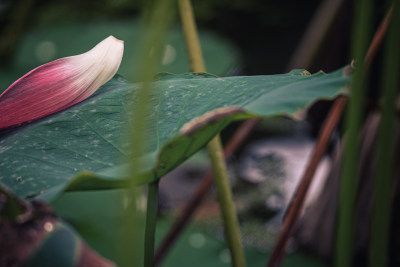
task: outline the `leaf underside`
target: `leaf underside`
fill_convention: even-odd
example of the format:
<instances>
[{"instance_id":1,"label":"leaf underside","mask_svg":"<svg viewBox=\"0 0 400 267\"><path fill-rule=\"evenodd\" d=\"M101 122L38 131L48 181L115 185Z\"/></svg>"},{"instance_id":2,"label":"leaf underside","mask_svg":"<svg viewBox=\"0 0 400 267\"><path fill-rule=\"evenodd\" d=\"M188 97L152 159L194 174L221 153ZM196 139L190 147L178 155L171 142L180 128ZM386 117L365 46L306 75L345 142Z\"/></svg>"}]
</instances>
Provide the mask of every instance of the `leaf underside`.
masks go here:
<instances>
[{"instance_id":1,"label":"leaf underside","mask_svg":"<svg viewBox=\"0 0 400 267\"><path fill-rule=\"evenodd\" d=\"M135 180L125 179L124 163L129 157L129 147L127 135L129 122L127 118L131 118L134 111L135 95L141 84L129 84L122 76L117 76L103 86L90 98L68 109L45 118L11 129L0 132L0 181L21 197L47 192L43 196L50 199L63 191L108 189L123 187L130 183L144 184L158 179L199 150L214 136L232 121L259 116L287 116L292 118L318 99L334 99L337 95L345 93L349 80L344 68L329 74L321 72L310 75L304 70L295 70L286 74L262 76L253 76L218 78L208 74L160 75L154 84L150 103L152 112L146 116L149 125L146 147L148 153L144 158L144 163L140 171L142 175Z\"/></svg>"}]
</instances>

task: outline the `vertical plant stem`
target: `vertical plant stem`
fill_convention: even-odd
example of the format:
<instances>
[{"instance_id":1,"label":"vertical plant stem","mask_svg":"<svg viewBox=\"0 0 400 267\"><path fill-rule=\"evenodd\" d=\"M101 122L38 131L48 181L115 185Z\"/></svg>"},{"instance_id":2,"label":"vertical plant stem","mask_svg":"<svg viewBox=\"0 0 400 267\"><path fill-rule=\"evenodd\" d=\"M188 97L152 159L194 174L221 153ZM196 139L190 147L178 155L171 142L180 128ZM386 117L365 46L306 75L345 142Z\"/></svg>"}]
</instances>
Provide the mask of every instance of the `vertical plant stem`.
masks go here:
<instances>
[{"instance_id":1,"label":"vertical plant stem","mask_svg":"<svg viewBox=\"0 0 400 267\"><path fill-rule=\"evenodd\" d=\"M246 263L243 249L241 244L239 227L228 176L222 146L219 135L218 135L212 139L207 146L213 168L215 180L217 187L217 191L220 204L225 233L226 240L230 249L231 257L233 266L238 266L245 267ZM189 54L191 70L194 72L206 72L204 61L202 56L201 49L191 4L189 0L179 0L179 7L187 49Z\"/></svg>"},{"instance_id":2,"label":"vertical plant stem","mask_svg":"<svg viewBox=\"0 0 400 267\"><path fill-rule=\"evenodd\" d=\"M212 170L208 170L206 174L203 177L195 192L190 199L185 205L182 211L173 224L159 246L156 253L155 262L156 266L161 263L163 259L186 226L197 209L201 204L206 194L213 183L213 175ZM226 158L230 156L243 142L246 139L260 119L256 118L244 121L224 148L224 157Z\"/></svg>"},{"instance_id":3,"label":"vertical plant stem","mask_svg":"<svg viewBox=\"0 0 400 267\"><path fill-rule=\"evenodd\" d=\"M328 140L325 138L329 138L342 113L346 99L343 95L337 99L332 107L330 112L322 129L319 137L312 157L311 157L306 170L296 191L292 198L286 214L285 220L274 248L269 261L268 266L279 266L284 255L286 247L287 241L290 237L290 233L295 225L299 216L297 215L301 210L305 195L308 187L311 182L310 178L312 171L316 166L325 149ZM367 55L365 59L365 66L367 70L379 49L386 32L391 12L391 9L390 9L374 35L374 37L369 47Z\"/></svg>"},{"instance_id":4,"label":"vertical plant stem","mask_svg":"<svg viewBox=\"0 0 400 267\"><path fill-rule=\"evenodd\" d=\"M348 267L352 266L353 244L355 204L357 189L358 159L359 159L359 133L362 119L364 98L367 90L365 81L366 73L365 65L363 61L365 57L369 40L372 5L370 0L357 0L355 10L355 20L353 30L353 45L352 50L356 63L356 67L352 83L352 93L346 117L346 140L340 185L339 208L339 216L338 231L336 247L336 266L341 267Z\"/></svg>"},{"instance_id":5,"label":"vertical plant stem","mask_svg":"<svg viewBox=\"0 0 400 267\"><path fill-rule=\"evenodd\" d=\"M213 139L212 139L208 145L208 150L212 165L215 178L214 179L217 189L219 202L221 210L225 233L225 237L230 250L233 266L241 267L246 266L245 258L242 246L240 240L240 235L236 212L231 191L231 189L228 176L221 143L219 135Z\"/></svg>"},{"instance_id":6,"label":"vertical plant stem","mask_svg":"<svg viewBox=\"0 0 400 267\"><path fill-rule=\"evenodd\" d=\"M194 72L205 72L206 70L205 64L203 59L201 47L195 22L193 11L190 0L179 0L179 10L182 22L182 26L184 34L187 49L189 57L190 69Z\"/></svg>"},{"instance_id":7,"label":"vertical plant stem","mask_svg":"<svg viewBox=\"0 0 400 267\"><path fill-rule=\"evenodd\" d=\"M155 181L148 185L147 204L146 222L145 239L145 244L144 267L154 267L154 251L155 239L156 223L158 207L158 188L159 182Z\"/></svg>"},{"instance_id":8,"label":"vertical plant stem","mask_svg":"<svg viewBox=\"0 0 400 267\"><path fill-rule=\"evenodd\" d=\"M146 132L148 125L155 122L147 120L152 111L149 105L149 100L152 94L152 80L159 66L160 60L163 50L163 46L166 33L174 14L174 10L172 7L173 0L158 0L151 3L149 9L144 12L147 16L145 19L146 24L146 29L141 44L138 62L140 64L139 72L135 76L140 78L143 82L141 87L135 92L134 99L135 103L132 107L132 120L130 132L130 142L131 146L130 161L130 176L133 180L139 175L138 171L141 164L141 157L145 151L146 143ZM154 257L154 236L156 225L157 204L158 202L157 195L158 183L149 184L147 217L145 235L145 267L153 267ZM123 260L122 266L139 266L139 263L143 263L142 258L135 259L144 256L139 254L142 246L133 248L125 244L130 244L131 239L137 239L137 236L142 236L142 232L138 230L132 229L134 236L127 236L124 244L121 249ZM131 229L139 226L135 217L136 205L135 201L139 191L137 187L131 186L128 191L131 200L127 209L123 211L125 215L125 220L123 226L124 229Z\"/></svg>"},{"instance_id":9,"label":"vertical plant stem","mask_svg":"<svg viewBox=\"0 0 400 267\"><path fill-rule=\"evenodd\" d=\"M395 15L389 28L388 37L386 41L385 54L383 70L381 77L383 78L382 82L383 96L381 118L378 135L377 162L375 177L374 196L374 201L371 225L370 254L370 267L389 266L388 258L390 219L391 209L392 185L392 181L394 166L394 147L396 111L396 99L399 87L399 79L398 74L400 70L400 38L398 31L400 24L400 6L398 1L394 1L393 12Z\"/></svg>"}]
</instances>

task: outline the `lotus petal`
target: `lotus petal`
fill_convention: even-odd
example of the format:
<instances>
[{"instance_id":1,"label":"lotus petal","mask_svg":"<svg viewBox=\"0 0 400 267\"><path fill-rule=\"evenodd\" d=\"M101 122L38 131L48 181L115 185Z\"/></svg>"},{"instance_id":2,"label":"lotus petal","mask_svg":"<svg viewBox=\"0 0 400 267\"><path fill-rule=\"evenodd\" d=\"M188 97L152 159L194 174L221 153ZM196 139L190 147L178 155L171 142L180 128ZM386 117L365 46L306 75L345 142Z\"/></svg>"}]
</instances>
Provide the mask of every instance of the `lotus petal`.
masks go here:
<instances>
[{"instance_id":1,"label":"lotus petal","mask_svg":"<svg viewBox=\"0 0 400 267\"><path fill-rule=\"evenodd\" d=\"M40 66L32 70L16 81L5 91L0 96L0 129L12 126L43 117L65 109L84 100L94 93L99 87L111 79L116 73L120 65L122 58L124 46L123 41L117 39L112 36L109 36L89 51L79 55L59 59Z\"/></svg>"}]
</instances>

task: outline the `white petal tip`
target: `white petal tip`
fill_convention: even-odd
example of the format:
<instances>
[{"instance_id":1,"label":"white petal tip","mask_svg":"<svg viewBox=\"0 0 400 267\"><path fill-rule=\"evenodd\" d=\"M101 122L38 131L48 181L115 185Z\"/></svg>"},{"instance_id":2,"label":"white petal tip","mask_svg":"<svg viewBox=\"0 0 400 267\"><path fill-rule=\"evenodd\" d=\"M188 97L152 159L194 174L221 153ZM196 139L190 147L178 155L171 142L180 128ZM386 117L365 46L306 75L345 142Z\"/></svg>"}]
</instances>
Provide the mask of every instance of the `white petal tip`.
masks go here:
<instances>
[{"instance_id":1,"label":"white petal tip","mask_svg":"<svg viewBox=\"0 0 400 267\"><path fill-rule=\"evenodd\" d=\"M69 107L84 100L91 95L102 85L111 79L116 73L120 65L122 59L124 47L124 42L110 35L89 51L80 55L73 56L56 60L40 66L29 72L15 82L5 91L0 96L0 129L10 127L22 123L49 115Z\"/></svg>"},{"instance_id":2,"label":"white petal tip","mask_svg":"<svg viewBox=\"0 0 400 267\"><path fill-rule=\"evenodd\" d=\"M111 35L107 38L106 39L106 40L110 40L118 42L123 44L125 42L122 40L120 40Z\"/></svg>"}]
</instances>

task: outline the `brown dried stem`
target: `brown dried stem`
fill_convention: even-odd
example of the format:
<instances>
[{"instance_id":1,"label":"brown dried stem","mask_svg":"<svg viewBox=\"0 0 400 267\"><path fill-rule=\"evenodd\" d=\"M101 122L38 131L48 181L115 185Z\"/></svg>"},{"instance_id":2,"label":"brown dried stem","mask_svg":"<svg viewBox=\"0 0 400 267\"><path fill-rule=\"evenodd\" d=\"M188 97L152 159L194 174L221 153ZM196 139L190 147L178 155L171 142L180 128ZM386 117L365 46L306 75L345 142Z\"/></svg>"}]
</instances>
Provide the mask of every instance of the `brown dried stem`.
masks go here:
<instances>
[{"instance_id":1,"label":"brown dried stem","mask_svg":"<svg viewBox=\"0 0 400 267\"><path fill-rule=\"evenodd\" d=\"M318 138L317 143L312 156L298 187L291 201L282 227L273 251L267 265L269 267L275 267L280 266L284 256L289 239L301 213L306 195L316 169L327 147L328 142L340 118L346 103L346 97L341 95L334 103ZM377 52L381 45L389 24L392 9L391 7L377 30L369 47L365 60L366 68L369 68Z\"/></svg>"},{"instance_id":2,"label":"brown dried stem","mask_svg":"<svg viewBox=\"0 0 400 267\"><path fill-rule=\"evenodd\" d=\"M282 260L284 256L289 238L298 219L299 219L306 195L311 182L320 160L324 154L333 133L341 117L347 99L345 96L341 96L336 99L326 120L317 141L317 143L309 162L305 172L302 177L301 181L298 188L288 209L287 214L276 243L267 266L270 267L280 266Z\"/></svg>"},{"instance_id":3,"label":"brown dried stem","mask_svg":"<svg viewBox=\"0 0 400 267\"><path fill-rule=\"evenodd\" d=\"M372 62L373 58L375 58L376 54L380 47L386 34L391 17L392 13L392 6L386 14L379 27L375 33L373 39L367 52L365 60L366 68L369 68Z\"/></svg>"}]
</instances>

